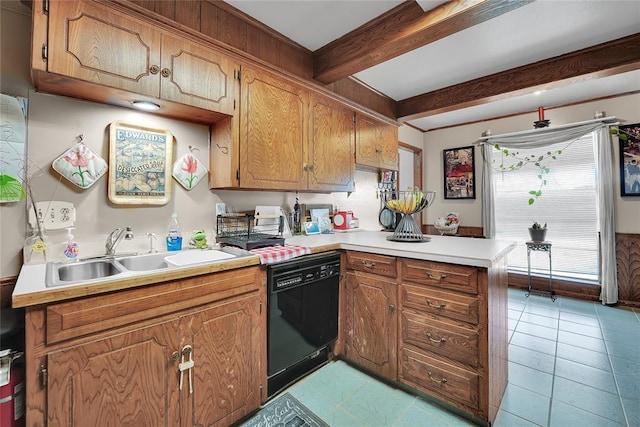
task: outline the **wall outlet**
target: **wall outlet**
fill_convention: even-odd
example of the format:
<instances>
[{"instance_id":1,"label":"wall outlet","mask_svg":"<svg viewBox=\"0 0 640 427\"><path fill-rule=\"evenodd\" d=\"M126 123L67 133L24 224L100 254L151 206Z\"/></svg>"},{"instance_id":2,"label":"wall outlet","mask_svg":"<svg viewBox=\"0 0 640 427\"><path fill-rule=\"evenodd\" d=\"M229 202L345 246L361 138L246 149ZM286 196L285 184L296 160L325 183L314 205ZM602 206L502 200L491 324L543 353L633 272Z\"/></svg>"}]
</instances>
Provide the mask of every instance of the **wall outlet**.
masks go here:
<instances>
[{"instance_id":1,"label":"wall outlet","mask_svg":"<svg viewBox=\"0 0 640 427\"><path fill-rule=\"evenodd\" d=\"M46 201L44 202L37 202L36 205L37 218L42 227L47 230L55 230L62 229L73 226L76 219L76 210L72 203L61 201ZM31 206L29 209L29 224L32 228L36 228L36 214Z\"/></svg>"}]
</instances>

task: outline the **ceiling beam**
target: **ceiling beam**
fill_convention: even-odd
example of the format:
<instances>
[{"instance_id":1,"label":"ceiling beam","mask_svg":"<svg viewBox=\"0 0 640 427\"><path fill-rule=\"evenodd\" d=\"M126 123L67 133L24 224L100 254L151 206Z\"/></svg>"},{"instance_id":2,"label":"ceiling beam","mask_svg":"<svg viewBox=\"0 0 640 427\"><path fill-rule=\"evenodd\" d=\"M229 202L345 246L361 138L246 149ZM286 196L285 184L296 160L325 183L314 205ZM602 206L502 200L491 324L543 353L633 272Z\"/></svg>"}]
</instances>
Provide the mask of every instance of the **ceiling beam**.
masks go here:
<instances>
[{"instance_id":1,"label":"ceiling beam","mask_svg":"<svg viewBox=\"0 0 640 427\"><path fill-rule=\"evenodd\" d=\"M406 1L384 14L314 52L314 79L326 84L334 82L438 40L528 4L535 0L452 0L426 12L414 1Z\"/></svg>"},{"instance_id":2,"label":"ceiling beam","mask_svg":"<svg viewBox=\"0 0 640 427\"><path fill-rule=\"evenodd\" d=\"M590 79L603 77L640 69L640 32L629 36L530 64L486 76L398 101L397 106L397 120L404 121L439 114L517 96L537 90L552 88Z\"/></svg>"}]
</instances>

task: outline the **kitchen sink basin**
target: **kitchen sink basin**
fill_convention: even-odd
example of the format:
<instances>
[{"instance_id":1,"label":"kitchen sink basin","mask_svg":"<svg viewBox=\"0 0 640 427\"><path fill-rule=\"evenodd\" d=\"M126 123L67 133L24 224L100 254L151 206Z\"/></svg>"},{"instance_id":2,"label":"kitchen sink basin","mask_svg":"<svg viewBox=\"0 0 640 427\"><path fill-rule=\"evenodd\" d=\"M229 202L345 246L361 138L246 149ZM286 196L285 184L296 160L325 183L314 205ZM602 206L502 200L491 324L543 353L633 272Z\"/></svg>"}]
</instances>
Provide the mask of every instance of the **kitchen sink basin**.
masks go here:
<instances>
[{"instance_id":1,"label":"kitchen sink basin","mask_svg":"<svg viewBox=\"0 0 640 427\"><path fill-rule=\"evenodd\" d=\"M94 283L114 276L129 277L159 270L221 261L242 256L252 255L244 252L237 253L231 250L223 250L193 250L177 252L167 252L133 255L107 256L70 262L50 262L46 264L45 286L50 287L88 283Z\"/></svg>"},{"instance_id":2,"label":"kitchen sink basin","mask_svg":"<svg viewBox=\"0 0 640 427\"><path fill-rule=\"evenodd\" d=\"M170 254L164 253L152 253L154 254L149 254L116 258L116 261L128 270L135 271L146 271L169 268L165 258Z\"/></svg>"},{"instance_id":3,"label":"kitchen sink basin","mask_svg":"<svg viewBox=\"0 0 640 427\"><path fill-rule=\"evenodd\" d=\"M110 259L100 259L98 260L92 260L69 264L60 262L51 263L47 264L46 277L46 282L47 286L65 285L74 282L95 280L113 276L123 272L125 269Z\"/></svg>"}]
</instances>

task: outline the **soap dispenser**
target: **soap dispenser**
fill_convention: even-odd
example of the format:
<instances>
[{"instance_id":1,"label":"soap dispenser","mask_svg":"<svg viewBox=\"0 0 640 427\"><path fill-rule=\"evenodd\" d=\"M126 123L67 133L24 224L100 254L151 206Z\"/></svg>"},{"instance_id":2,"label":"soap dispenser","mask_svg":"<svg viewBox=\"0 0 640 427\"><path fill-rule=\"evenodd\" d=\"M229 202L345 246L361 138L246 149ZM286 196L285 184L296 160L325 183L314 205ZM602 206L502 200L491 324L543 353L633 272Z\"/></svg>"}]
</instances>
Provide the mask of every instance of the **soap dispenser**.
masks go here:
<instances>
[{"instance_id":1,"label":"soap dispenser","mask_svg":"<svg viewBox=\"0 0 640 427\"><path fill-rule=\"evenodd\" d=\"M71 260L77 258L79 250L77 242L74 240L74 236L71 232L75 228L71 227L66 228L67 232L66 237L66 241L63 253L66 258Z\"/></svg>"}]
</instances>

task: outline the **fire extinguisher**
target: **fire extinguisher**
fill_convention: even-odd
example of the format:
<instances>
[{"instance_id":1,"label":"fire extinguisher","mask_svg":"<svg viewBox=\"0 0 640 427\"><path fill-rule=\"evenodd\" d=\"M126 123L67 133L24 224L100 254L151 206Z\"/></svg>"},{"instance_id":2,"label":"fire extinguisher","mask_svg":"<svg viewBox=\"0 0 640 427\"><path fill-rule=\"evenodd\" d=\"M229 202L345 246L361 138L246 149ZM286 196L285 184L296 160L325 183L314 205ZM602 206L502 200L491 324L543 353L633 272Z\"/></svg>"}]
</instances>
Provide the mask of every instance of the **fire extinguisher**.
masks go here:
<instances>
[{"instance_id":1,"label":"fire extinguisher","mask_svg":"<svg viewBox=\"0 0 640 427\"><path fill-rule=\"evenodd\" d=\"M10 349L0 351L0 426L5 427L21 427L25 426L25 389L23 369L15 364L14 361L23 356L23 352L17 352Z\"/></svg>"}]
</instances>

